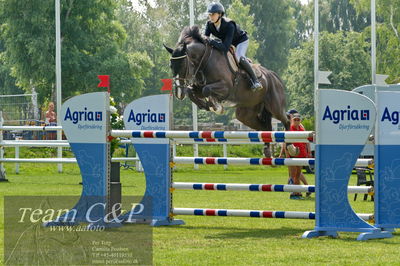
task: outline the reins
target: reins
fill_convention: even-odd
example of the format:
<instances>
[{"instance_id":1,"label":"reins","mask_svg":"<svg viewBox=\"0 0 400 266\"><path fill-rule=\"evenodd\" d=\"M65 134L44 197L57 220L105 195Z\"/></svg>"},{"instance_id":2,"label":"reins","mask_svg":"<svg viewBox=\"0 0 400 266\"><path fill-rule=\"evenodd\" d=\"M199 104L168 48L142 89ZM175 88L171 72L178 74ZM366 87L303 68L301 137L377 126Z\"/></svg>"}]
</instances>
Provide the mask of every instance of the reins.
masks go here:
<instances>
[{"instance_id":1,"label":"reins","mask_svg":"<svg viewBox=\"0 0 400 266\"><path fill-rule=\"evenodd\" d=\"M187 58L186 65L185 73L183 78L174 78L174 80L176 80L183 81L183 85L180 85L176 84L176 86L182 88L187 86L185 85L191 85L195 84L196 78L197 75L203 71L204 71L208 61L212 54L212 47L210 50L209 47L210 47L208 43L205 44L205 49L204 54L203 54L199 64L194 73L191 77L188 77L189 71L189 63L191 63L195 65L194 63L187 54L185 54L181 56L172 57L169 59L173 60L177 60L185 58ZM201 79L202 84L199 85L205 85L206 83L205 77L203 73L202 75L202 81ZM205 60L206 58L207 56L207 60Z\"/></svg>"}]
</instances>

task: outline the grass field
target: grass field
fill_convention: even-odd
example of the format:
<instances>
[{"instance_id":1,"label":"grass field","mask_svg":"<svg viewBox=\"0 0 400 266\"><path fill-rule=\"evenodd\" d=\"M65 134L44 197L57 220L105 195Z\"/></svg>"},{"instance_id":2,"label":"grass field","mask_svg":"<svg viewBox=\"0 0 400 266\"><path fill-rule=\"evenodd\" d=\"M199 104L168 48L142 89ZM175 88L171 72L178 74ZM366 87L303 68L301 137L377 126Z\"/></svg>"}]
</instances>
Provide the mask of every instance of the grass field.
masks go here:
<instances>
[{"instance_id":1,"label":"grass field","mask_svg":"<svg viewBox=\"0 0 400 266\"><path fill-rule=\"evenodd\" d=\"M314 220L304 220L216 217L204 217L184 216L185 226L159 227L153 229L153 261L155 265L234 265L305 264L339 264L400 265L399 251L400 233L395 233L394 238L364 242L355 241L357 233L341 233L339 238L335 239L324 237L316 239L301 239L302 232L314 228ZM314 211L314 195L309 199L301 201L289 200L288 193L189 191L175 191L174 196L174 207L185 207L300 211ZM7 169L9 182L0 184L0 195L80 195L81 191L79 170L76 165L65 165L63 174L57 173L55 165L23 164L19 175L13 174L13 165L8 164ZM230 167L227 171L221 166L201 166L199 171L194 170L189 166L179 166L174 174L174 181L200 182L285 184L287 180L287 168L255 167ZM121 169L121 180L123 187L123 195L141 195L144 190L144 175L131 170ZM360 195L355 203L352 195L348 195L355 212L369 213L373 212L373 203L369 201L362 201ZM1 211L0 219L1 251L0 264L3 264L4 217L3 196L0 200ZM307 175L310 184L314 184L314 176ZM352 177L351 184L355 184L355 177Z\"/></svg>"}]
</instances>

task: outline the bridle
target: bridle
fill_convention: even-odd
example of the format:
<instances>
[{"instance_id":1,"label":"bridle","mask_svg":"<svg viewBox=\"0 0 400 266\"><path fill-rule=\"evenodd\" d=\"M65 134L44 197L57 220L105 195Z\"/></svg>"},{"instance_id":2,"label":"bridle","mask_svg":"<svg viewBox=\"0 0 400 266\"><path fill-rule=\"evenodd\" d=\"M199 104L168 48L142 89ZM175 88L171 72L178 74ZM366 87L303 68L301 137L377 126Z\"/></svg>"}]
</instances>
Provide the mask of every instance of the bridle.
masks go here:
<instances>
[{"instance_id":1,"label":"bridle","mask_svg":"<svg viewBox=\"0 0 400 266\"><path fill-rule=\"evenodd\" d=\"M179 77L173 77L173 80L176 87L182 89L188 87L190 84L190 79L187 77L189 72L189 58L187 54L183 54L185 55L169 58L172 60L180 60L185 58L188 60L185 60L185 71L184 76L183 78ZM179 83L175 81L182 81L182 83L179 82Z\"/></svg>"},{"instance_id":2,"label":"bridle","mask_svg":"<svg viewBox=\"0 0 400 266\"><path fill-rule=\"evenodd\" d=\"M205 70L208 61L211 56L212 52L213 49L208 49L210 45L206 42L205 47L206 45L205 50L203 55L198 66L194 72L194 74L190 75L189 70L189 66L191 63L194 67L196 65L195 64L190 58L187 53L181 56L172 57L169 59L174 60L178 60L185 59L186 57L185 64L185 70L183 78L179 77L174 77L173 79L176 87L182 89L186 88L195 84L196 84L196 77L199 73L202 73L202 79L200 84L198 85L204 85L206 84L206 80L203 73L202 72ZM211 50L206 61L204 60L206 59L208 50ZM174 81L182 81L182 85L180 82L179 84ZM207 62L204 65L203 62Z\"/></svg>"}]
</instances>

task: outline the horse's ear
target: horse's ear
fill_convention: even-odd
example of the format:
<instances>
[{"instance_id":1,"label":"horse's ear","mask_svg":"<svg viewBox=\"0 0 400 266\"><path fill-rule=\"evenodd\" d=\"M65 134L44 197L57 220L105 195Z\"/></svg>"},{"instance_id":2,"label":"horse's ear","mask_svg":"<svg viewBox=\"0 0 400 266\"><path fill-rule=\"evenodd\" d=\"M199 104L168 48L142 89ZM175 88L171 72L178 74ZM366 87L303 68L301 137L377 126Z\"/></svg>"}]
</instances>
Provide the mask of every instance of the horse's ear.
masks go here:
<instances>
[{"instance_id":1,"label":"horse's ear","mask_svg":"<svg viewBox=\"0 0 400 266\"><path fill-rule=\"evenodd\" d=\"M170 48L164 44L163 45L167 51L171 54L173 53L173 49L171 48Z\"/></svg>"}]
</instances>

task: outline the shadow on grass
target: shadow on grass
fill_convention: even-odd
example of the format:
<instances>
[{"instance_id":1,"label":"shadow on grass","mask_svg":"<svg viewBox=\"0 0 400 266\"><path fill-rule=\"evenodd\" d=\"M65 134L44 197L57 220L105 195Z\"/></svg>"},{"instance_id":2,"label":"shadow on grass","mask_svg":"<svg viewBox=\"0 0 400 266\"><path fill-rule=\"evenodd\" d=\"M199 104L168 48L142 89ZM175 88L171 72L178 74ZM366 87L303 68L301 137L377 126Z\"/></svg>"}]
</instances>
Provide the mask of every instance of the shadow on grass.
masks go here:
<instances>
[{"instance_id":1,"label":"shadow on grass","mask_svg":"<svg viewBox=\"0 0 400 266\"><path fill-rule=\"evenodd\" d=\"M274 238L279 239L286 236L301 236L306 230L301 229L297 229L286 227L277 228L271 229L259 229L261 228L247 229L234 227L214 226L216 227L202 226L184 226L180 229L195 230L200 230L217 231L226 231L218 234L205 236L206 239L232 239L255 238Z\"/></svg>"},{"instance_id":2,"label":"shadow on grass","mask_svg":"<svg viewBox=\"0 0 400 266\"><path fill-rule=\"evenodd\" d=\"M206 239L236 239L253 238L276 239L281 239L285 237L294 237L300 239L304 232L309 230L313 230L313 228L303 229L287 227L275 228L268 229L256 228L251 229L234 227L218 226L186 226L178 227L173 226L175 229L184 230L182 229L191 230L207 230L209 233L203 237ZM330 240L330 241L334 240L343 242L347 242L360 243L360 246L370 242L373 243L380 243L388 245L398 245L398 242L393 242L393 238L385 239L372 239L365 241L357 241L357 236L361 233L353 232L338 232L340 236L336 238L324 236L317 238L312 238L316 241ZM399 237L400 232L396 232L392 234L394 238ZM212 234L214 230L216 234Z\"/></svg>"}]
</instances>

